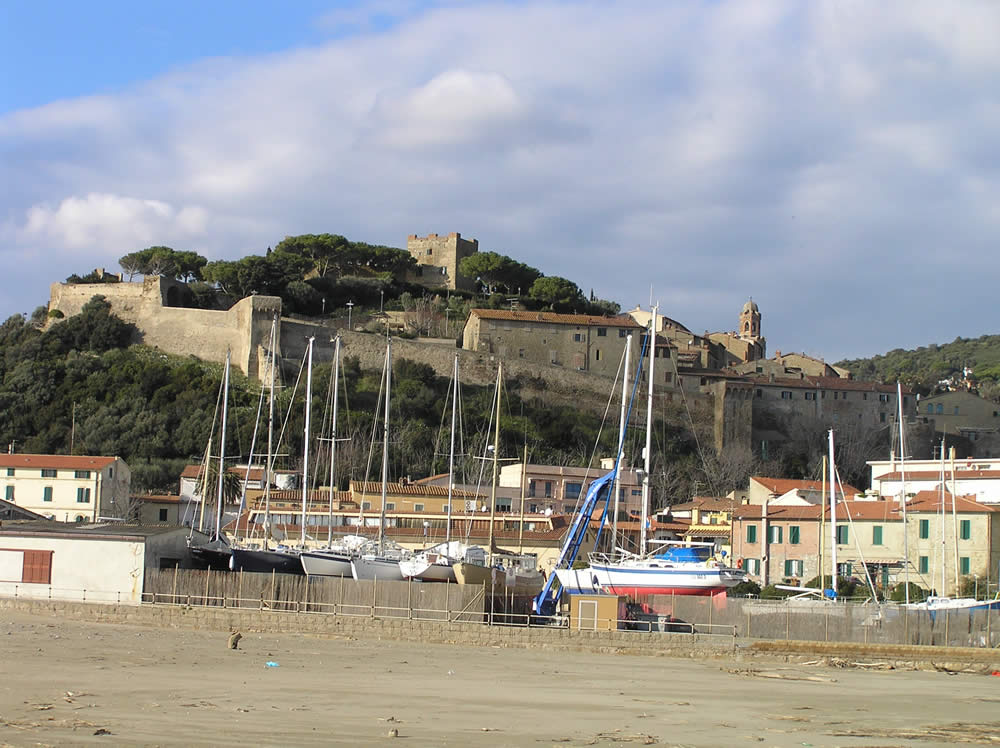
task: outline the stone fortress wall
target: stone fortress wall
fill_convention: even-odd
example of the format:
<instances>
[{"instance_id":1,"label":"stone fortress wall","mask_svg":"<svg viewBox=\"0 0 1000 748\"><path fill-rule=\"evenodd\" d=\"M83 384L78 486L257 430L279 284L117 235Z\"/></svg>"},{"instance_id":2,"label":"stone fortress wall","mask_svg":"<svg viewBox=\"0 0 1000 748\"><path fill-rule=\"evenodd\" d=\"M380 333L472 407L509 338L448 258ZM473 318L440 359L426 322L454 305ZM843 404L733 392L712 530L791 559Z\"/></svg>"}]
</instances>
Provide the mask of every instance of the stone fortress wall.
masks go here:
<instances>
[{"instance_id":1,"label":"stone fortress wall","mask_svg":"<svg viewBox=\"0 0 1000 748\"><path fill-rule=\"evenodd\" d=\"M116 315L136 326L139 332L137 341L175 355L193 355L205 361L224 363L227 349L232 351L232 363L251 379L266 379L272 317L281 313L281 298L255 295L243 299L227 311L192 309L171 305L179 302L184 284L160 277L149 277L140 282L109 284L51 284L49 310L57 309L67 316L77 314L94 295L104 295ZM348 330L332 321L323 323L280 316L278 348L285 370L294 370L305 354L308 337L314 337L314 363L332 361L334 335L342 335L342 355L357 357L363 369L381 369L385 355L384 336ZM611 377L504 357L505 378L522 377L522 397L543 397L546 402L603 410L612 389ZM487 386L495 381L500 356L415 340L393 338L393 359L405 358L431 366L438 376L450 377L457 352L462 382ZM714 393L691 396L713 408L717 443L750 443L745 430L722 426L743 408L726 388Z\"/></svg>"},{"instance_id":2,"label":"stone fortress wall","mask_svg":"<svg viewBox=\"0 0 1000 748\"><path fill-rule=\"evenodd\" d=\"M460 233L453 232L444 237L433 233L425 237L409 235L407 241L407 249L418 263L418 273L409 279L428 288L456 289L470 291L474 289L475 284L474 279L465 277L458 272L458 266L462 259L478 252L478 239L463 239Z\"/></svg>"}]
</instances>

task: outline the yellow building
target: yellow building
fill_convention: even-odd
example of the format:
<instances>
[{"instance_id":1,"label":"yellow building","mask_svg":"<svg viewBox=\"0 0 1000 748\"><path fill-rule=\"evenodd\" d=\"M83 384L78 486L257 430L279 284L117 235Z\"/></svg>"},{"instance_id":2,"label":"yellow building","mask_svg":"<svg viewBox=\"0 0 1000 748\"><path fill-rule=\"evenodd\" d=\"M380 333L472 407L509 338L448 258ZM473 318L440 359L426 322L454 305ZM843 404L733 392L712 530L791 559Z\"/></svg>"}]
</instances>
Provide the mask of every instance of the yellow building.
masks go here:
<instances>
[{"instance_id":1,"label":"yellow building","mask_svg":"<svg viewBox=\"0 0 1000 748\"><path fill-rule=\"evenodd\" d=\"M117 457L16 454L2 454L0 458L0 498L51 519L63 522L96 522L100 517L113 518L125 518L128 508L131 473L126 463Z\"/></svg>"}]
</instances>

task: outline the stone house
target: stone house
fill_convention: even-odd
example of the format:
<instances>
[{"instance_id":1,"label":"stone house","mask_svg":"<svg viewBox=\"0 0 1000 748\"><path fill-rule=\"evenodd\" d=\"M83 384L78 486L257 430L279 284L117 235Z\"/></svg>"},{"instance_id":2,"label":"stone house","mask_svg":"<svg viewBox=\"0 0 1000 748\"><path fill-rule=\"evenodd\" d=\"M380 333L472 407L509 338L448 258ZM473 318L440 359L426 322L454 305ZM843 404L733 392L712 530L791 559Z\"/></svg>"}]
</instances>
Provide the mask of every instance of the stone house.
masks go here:
<instances>
[{"instance_id":1,"label":"stone house","mask_svg":"<svg viewBox=\"0 0 1000 748\"><path fill-rule=\"evenodd\" d=\"M125 518L128 509L131 472L127 464L117 457L17 454L2 454L0 460L0 498L48 518L64 522L95 522L100 518Z\"/></svg>"},{"instance_id":2,"label":"stone house","mask_svg":"<svg viewBox=\"0 0 1000 748\"><path fill-rule=\"evenodd\" d=\"M628 336L632 335L632 361L636 363L641 347L641 339L644 329L628 316L605 317L601 316L483 309L473 309L466 324L463 337L463 348L504 358L525 360L543 364L565 367L612 377L616 375Z\"/></svg>"},{"instance_id":3,"label":"stone house","mask_svg":"<svg viewBox=\"0 0 1000 748\"><path fill-rule=\"evenodd\" d=\"M573 514L579 501L586 496L592 482L613 469L613 458L602 460L602 468L565 467L561 466L517 463L501 466L498 482L501 488L519 489L523 479L525 488L525 511L529 513L554 513ZM623 466L619 473L619 513L638 515L641 511L642 487L642 475L640 470ZM511 510L519 511L515 505Z\"/></svg>"},{"instance_id":4,"label":"stone house","mask_svg":"<svg viewBox=\"0 0 1000 748\"><path fill-rule=\"evenodd\" d=\"M917 414L934 421L936 432L943 434L963 436L973 441L989 437L995 438L1000 431L1000 405L968 391L954 391L921 398L918 403Z\"/></svg>"}]
</instances>

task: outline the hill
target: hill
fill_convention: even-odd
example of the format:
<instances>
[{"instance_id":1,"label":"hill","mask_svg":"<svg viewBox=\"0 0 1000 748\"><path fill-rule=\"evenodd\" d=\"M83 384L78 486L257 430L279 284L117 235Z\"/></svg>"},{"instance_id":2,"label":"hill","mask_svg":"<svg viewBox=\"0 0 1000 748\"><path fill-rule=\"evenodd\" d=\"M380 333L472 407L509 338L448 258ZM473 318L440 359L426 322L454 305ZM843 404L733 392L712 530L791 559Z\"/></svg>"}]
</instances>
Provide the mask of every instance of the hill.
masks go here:
<instances>
[{"instance_id":1,"label":"hill","mask_svg":"<svg viewBox=\"0 0 1000 748\"><path fill-rule=\"evenodd\" d=\"M858 379L870 381L893 382L900 381L922 394L929 394L939 388L941 382L953 378L957 380L964 379L963 368L972 369L972 378L977 384L981 395L995 399L1000 395L1000 335L984 335L977 338L957 338L950 343L925 346L912 350L896 349L875 357L840 361L837 365L848 368Z\"/></svg>"}]
</instances>

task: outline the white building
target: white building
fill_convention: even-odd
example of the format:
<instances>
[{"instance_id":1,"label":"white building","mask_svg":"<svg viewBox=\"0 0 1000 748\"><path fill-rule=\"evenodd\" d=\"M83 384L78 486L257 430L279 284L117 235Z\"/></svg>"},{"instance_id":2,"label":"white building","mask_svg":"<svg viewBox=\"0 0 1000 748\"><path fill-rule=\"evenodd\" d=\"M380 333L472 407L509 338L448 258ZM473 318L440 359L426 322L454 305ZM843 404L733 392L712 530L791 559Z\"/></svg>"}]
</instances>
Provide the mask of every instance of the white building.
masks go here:
<instances>
[{"instance_id":1,"label":"white building","mask_svg":"<svg viewBox=\"0 0 1000 748\"><path fill-rule=\"evenodd\" d=\"M904 464L898 460L868 462L872 472L871 491L885 497L897 497L902 493L904 477L908 496L924 491L938 491L942 481L942 464L940 460L907 460ZM946 460L944 464L944 484L947 492L960 496L974 496L977 503L1000 504L1000 459L963 459L953 462Z\"/></svg>"},{"instance_id":2,"label":"white building","mask_svg":"<svg viewBox=\"0 0 1000 748\"><path fill-rule=\"evenodd\" d=\"M96 522L100 518L124 518L128 509L131 471L125 462L116 457L16 454L1 454L0 459L0 498L59 522Z\"/></svg>"},{"instance_id":3,"label":"white building","mask_svg":"<svg viewBox=\"0 0 1000 748\"><path fill-rule=\"evenodd\" d=\"M0 595L8 596L130 603L140 603L146 569L188 567L193 566L188 548L189 529L177 527L146 527L119 523L94 525L69 525L48 521L36 521L0 526ZM196 542L206 542L209 536L196 532Z\"/></svg>"}]
</instances>

